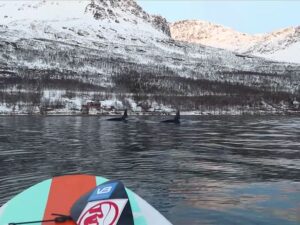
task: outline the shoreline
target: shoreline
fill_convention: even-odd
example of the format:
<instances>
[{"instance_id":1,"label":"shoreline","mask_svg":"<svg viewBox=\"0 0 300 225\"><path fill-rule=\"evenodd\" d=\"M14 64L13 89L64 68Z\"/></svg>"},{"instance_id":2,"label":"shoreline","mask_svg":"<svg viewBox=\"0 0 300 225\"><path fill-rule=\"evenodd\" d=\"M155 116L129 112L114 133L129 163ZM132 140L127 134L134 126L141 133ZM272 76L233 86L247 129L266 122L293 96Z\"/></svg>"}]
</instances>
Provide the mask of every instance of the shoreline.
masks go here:
<instances>
[{"instance_id":1,"label":"shoreline","mask_svg":"<svg viewBox=\"0 0 300 225\"><path fill-rule=\"evenodd\" d=\"M246 111L240 112L217 112L207 111L203 112L197 111L181 111L181 116L300 116L300 111L282 111L284 112L276 111L277 112L271 111L252 111L244 112ZM80 117L78 116L85 117L108 117L121 116L124 111L113 112L107 113L93 113L89 114L75 113L58 113L60 112L43 114L37 113L0 113L0 117L23 117L27 116L44 117L55 117L59 116ZM175 115L175 111L173 112L163 112L165 113L157 112L145 112L141 113L133 112L129 112L128 115L129 116L171 116Z\"/></svg>"}]
</instances>

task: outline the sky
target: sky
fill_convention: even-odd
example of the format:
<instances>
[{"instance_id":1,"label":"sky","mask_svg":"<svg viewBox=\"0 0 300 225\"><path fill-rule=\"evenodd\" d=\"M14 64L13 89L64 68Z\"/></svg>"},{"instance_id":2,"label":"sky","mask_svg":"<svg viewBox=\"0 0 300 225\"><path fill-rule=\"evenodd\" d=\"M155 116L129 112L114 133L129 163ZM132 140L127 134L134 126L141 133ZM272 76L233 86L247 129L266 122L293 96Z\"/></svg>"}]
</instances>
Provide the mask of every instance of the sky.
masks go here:
<instances>
[{"instance_id":1,"label":"sky","mask_svg":"<svg viewBox=\"0 0 300 225\"><path fill-rule=\"evenodd\" d=\"M142 6L145 11L151 14L159 14L166 18L170 22L187 19L196 19L208 21L230 27L238 31L252 34L269 32L283 28L293 26L300 26L300 1L296 0L137 0L140 6Z\"/></svg>"}]
</instances>

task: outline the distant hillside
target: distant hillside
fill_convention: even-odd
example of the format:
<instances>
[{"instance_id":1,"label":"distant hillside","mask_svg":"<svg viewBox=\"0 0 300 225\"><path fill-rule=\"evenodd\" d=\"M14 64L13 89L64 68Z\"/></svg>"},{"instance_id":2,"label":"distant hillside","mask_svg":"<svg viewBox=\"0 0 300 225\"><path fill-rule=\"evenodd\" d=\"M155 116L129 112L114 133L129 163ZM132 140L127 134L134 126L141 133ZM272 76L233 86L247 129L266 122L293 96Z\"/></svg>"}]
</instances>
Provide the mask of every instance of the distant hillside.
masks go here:
<instances>
[{"instance_id":1,"label":"distant hillside","mask_svg":"<svg viewBox=\"0 0 300 225\"><path fill-rule=\"evenodd\" d=\"M300 26L283 29L270 33L264 34L252 35L236 31L230 28L208 22L195 20L186 20L173 23L170 27L172 37L176 40L192 43L196 43L229 50L268 58L274 60L296 63L300 63L300 45Z\"/></svg>"},{"instance_id":2,"label":"distant hillside","mask_svg":"<svg viewBox=\"0 0 300 225\"><path fill-rule=\"evenodd\" d=\"M148 15L134 0L118 1L101 0L85 1L78 0L70 1L39 1L0 1L0 114L79 114L83 113L100 114L118 112L127 107L132 113L168 113L178 108L186 112L199 114L203 113L228 114L266 112L270 113L296 111L296 106L292 103L299 98L300 66L288 63L283 63L206 46L180 42L171 39L167 21L163 17Z\"/></svg>"}]
</instances>

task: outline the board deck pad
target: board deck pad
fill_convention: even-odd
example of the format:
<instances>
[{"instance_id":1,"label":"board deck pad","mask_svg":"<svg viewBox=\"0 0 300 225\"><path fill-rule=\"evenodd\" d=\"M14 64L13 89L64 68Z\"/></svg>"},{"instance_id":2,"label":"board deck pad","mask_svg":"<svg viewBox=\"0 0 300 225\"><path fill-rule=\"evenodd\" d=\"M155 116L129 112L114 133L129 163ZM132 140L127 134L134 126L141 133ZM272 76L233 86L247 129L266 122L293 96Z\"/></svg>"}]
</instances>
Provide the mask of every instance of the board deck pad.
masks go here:
<instances>
[{"instance_id":1,"label":"board deck pad","mask_svg":"<svg viewBox=\"0 0 300 225\"><path fill-rule=\"evenodd\" d=\"M103 177L99 177L87 175L68 175L66 176L56 177L42 182L26 190L15 197L0 208L0 225L7 225L10 223L14 223L30 221L36 221L54 219L53 213L65 215L70 215L70 211L75 202L81 197L97 186L109 181ZM126 190L131 207L135 225L170 225L171 223L144 200L130 190L126 188ZM64 225L76 225L76 223L72 221L68 221L60 224ZM47 223L36 223L36 225L54 225L54 222Z\"/></svg>"},{"instance_id":2,"label":"board deck pad","mask_svg":"<svg viewBox=\"0 0 300 225\"><path fill-rule=\"evenodd\" d=\"M50 218L53 218L52 213L55 213L65 215L70 215L70 209L74 203L78 200L79 197L85 194L96 186L96 179L91 176L85 176L79 175L81 176L70 176L66 179L62 177L53 178L50 189L47 203L44 215L43 220L46 220ZM76 224L72 221L68 221L63 224L66 225L73 225ZM42 223L42 225L49 225L49 223Z\"/></svg>"}]
</instances>

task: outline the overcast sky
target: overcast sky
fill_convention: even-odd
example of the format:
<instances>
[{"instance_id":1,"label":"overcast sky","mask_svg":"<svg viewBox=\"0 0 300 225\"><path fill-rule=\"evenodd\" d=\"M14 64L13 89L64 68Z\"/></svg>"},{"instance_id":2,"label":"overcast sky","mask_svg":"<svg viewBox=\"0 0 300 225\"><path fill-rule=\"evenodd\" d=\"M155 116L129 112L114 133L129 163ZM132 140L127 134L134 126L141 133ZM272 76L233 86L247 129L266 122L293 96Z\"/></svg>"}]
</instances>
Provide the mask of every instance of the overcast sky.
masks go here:
<instances>
[{"instance_id":1,"label":"overcast sky","mask_svg":"<svg viewBox=\"0 0 300 225\"><path fill-rule=\"evenodd\" d=\"M197 19L204 20L224 25L235 29L242 32L251 33L264 33L286 27L300 25L300 1L294 0L295 1L283 0L250 0L246 1L238 0L233 0L229 1L223 0L215 1L217 0L158 0L136 0L144 9L146 11L152 14L159 14L165 17L170 21L174 21L186 19Z\"/></svg>"}]
</instances>

